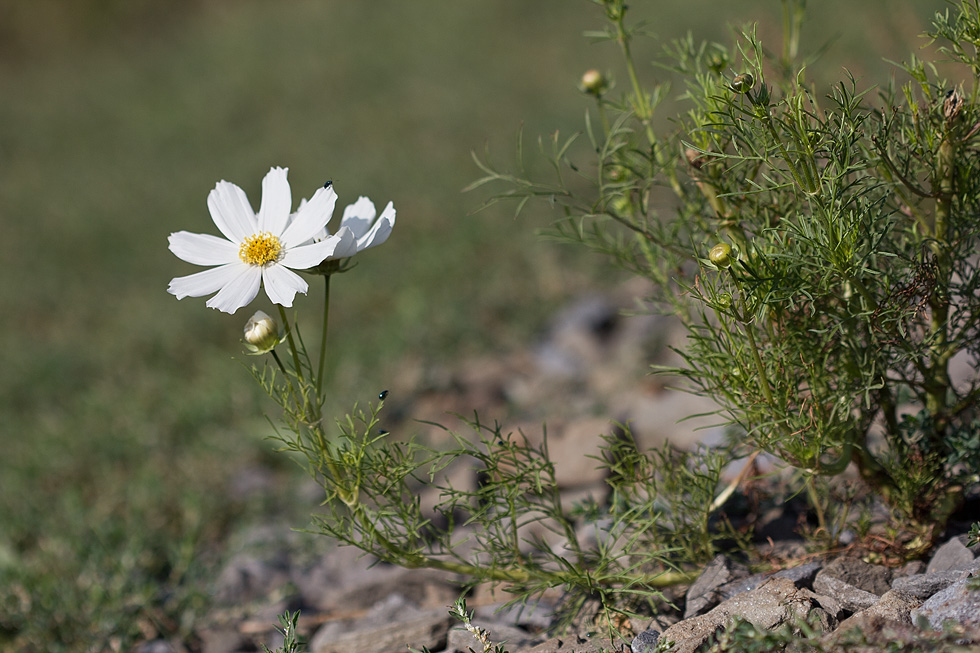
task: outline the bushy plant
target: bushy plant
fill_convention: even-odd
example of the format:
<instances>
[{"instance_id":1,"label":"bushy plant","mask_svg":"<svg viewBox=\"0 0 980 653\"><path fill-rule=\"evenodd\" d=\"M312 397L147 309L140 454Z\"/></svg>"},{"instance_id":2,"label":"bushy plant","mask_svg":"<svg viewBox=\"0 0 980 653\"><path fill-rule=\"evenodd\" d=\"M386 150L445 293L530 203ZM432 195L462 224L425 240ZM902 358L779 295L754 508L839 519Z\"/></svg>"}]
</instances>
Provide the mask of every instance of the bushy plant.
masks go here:
<instances>
[{"instance_id":1,"label":"bushy plant","mask_svg":"<svg viewBox=\"0 0 980 653\"><path fill-rule=\"evenodd\" d=\"M833 521L820 484L851 467L894 512L898 555L917 555L931 546L970 485L977 484L980 379L952 380L949 369L955 356L977 359L980 273L974 252L980 221L977 153L980 10L979 0L963 1L954 16L937 15L933 39L964 76L956 85L940 78L934 65L914 58L900 68L909 81L867 92L849 77L824 95L812 87L797 56L803 1L783 0L787 30L781 55L769 56L752 30L742 30L732 48L682 39L667 46L664 74L682 80L687 107L668 136L656 134L655 111L667 96L667 85L642 86L629 47L643 32L627 24L623 0L597 0L610 26L591 35L618 44L624 56L628 90L616 97L609 76L590 71L581 86L597 103L586 124L588 148L575 138L552 140L553 180L542 181L479 161L486 174L473 187L499 182L510 185L494 199L546 199L560 210L554 233L597 250L653 283L655 305L680 318L689 335L679 373L696 393L714 397L735 438L721 449L639 451L629 437L608 437L597 463L607 473L609 494L569 509L561 500L547 443L473 418L468 433L451 433L451 446L438 448L378 428L385 396L332 424L326 416L323 377L330 278L350 269L349 257L386 239L395 219L390 205L376 223L373 208L357 220L357 203L334 236L324 228L336 198L329 184L291 215L284 169L273 168L263 185L263 206L255 216L240 191L221 181L209 202L217 225L233 244L182 232L171 237L172 249L186 261L244 270L234 281L211 271L172 281L171 291L178 296L216 294L208 304L232 312L249 303L263 282L281 321L259 313L246 325L245 340L253 354L269 353L273 361L251 367L256 378L284 411L276 437L324 488L323 510L314 517L315 530L393 564L453 571L470 581L504 584L516 603L530 600L557 586L565 589L564 616L569 620L589 605L606 609L606 618L659 607L662 588L690 580L723 543L744 544L744 536L720 512L736 486L722 487L722 472L736 457L766 454L795 472L796 491L808 493L825 534ZM323 278L326 292L318 354L311 353L287 307L308 286L291 268ZM481 470L481 485L454 488L444 470L460 462ZM423 510L418 491L437 489L439 503Z\"/></svg>"},{"instance_id":2,"label":"bushy plant","mask_svg":"<svg viewBox=\"0 0 980 653\"><path fill-rule=\"evenodd\" d=\"M500 182L510 185L493 200L543 197L558 206L555 234L598 250L653 284L656 305L681 319L688 334L682 367L666 371L684 376L693 391L713 398L747 453L765 452L797 471L801 489L807 489L825 532L828 518L816 491L816 480L840 475L852 464L907 531L900 548L908 555L928 550L978 475L978 377L951 378L954 358L974 364L980 354L977 237L980 226L978 123L980 3L964 0L955 11L937 15L930 35L935 62L913 57L899 67L898 76L874 89L862 88L849 76L827 91L818 91L797 56L804 1L784 0L785 42L780 55L769 54L752 30L740 30L734 47L682 39L669 44L663 75L681 80L687 110L675 118L676 129L666 136L654 132L654 115L667 94L667 81L648 88L640 84L629 46L642 32L627 25L624 2L600 0L611 27L592 36L618 43L626 60L628 89L617 97L594 70L583 78L583 90L594 97L597 110L586 126L592 160L584 164L573 137L552 143L553 181L503 172L484 159L482 184ZM939 63L955 78L941 77Z\"/></svg>"}]
</instances>

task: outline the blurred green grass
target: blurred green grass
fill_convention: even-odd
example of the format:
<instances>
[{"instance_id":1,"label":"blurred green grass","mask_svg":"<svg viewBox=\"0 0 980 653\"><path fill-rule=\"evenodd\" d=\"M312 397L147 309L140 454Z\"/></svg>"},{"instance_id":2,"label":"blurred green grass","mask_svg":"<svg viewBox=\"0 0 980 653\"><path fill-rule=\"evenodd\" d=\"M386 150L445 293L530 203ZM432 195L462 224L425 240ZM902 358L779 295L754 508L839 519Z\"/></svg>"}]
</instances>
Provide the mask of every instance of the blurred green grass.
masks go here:
<instances>
[{"instance_id":1,"label":"blurred green grass","mask_svg":"<svg viewBox=\"0 0 980 653\"><path fill-rule=\"evenodd\" d=\"M206 309L201 299L176 300L165 291L169 278L195 271L166 251L167 234L180 229L214 233L204 199L219 178L239 183L257 206L261 178L271 165L289 166L295 202L331 178L344 204L363 194L398 207L398 226L387 245L363 254L355 271L334 281L331 313L333 410L374 396L407 353L432 362L513 347L534 336L551 310L572 293L620 278L586 253L546 243L533 233L550 219L539 207L515 221L506 206L474 214L486 196L459 192L479 174L469 156L488 142L498 163L510 162L521 124L529 141L554 130L577 132L588 104L574 86L589 66L619 71L612 44L588 45L581 32L602 26L601 11L585 0L501 0L481 3L409 2L179 2L166 12L151 3L37 1L0 0L0 205L4 342L0 381L0 638L30 650L93 650L125 646L150 633L190 633L207 603L207 582L229 533L271 511L288 511L298 519L312 507L289 505L286 490L260 501L229 497L228 486L249 465L271 467L286 486L297 474L270 451L263 412L271 408L237 362L241 329L252 309L269 307L263 300L231 317ZM923 44L915 38L942 1L812 1L803 50L836 36L813 78L831 82L845 66L868 81L891 73L883 57L900 59ZM780 2L633 2L634 18L645 19L664 41L684 34L727 41L726 23L755 20L774 49L778 43ZM318 313L316 286L297 306L310 318ZM638 61L653 59L661 45L642 41L637 46Z\"/></svg>"}]
</instances>

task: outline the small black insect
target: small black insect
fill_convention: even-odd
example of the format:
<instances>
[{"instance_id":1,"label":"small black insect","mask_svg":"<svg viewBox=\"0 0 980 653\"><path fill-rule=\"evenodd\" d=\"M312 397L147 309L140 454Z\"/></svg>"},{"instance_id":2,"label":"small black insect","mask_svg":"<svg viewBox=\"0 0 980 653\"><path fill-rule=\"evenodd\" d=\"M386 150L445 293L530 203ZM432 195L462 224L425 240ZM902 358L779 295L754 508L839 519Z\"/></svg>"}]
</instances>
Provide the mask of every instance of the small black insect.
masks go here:
<instances>
[{"instance_id":1,"label":"small black insect","mask_svg":"<svg viewBox=\"0 0 980 653\"><path fill-rule=\"evenodd\" d=\"M379 393L379 398L380 400L384 400L388 396L389 392L388 390L383 390L383 391Z\"/></svg>"},{"instance_id":2,"label":"small black insect","mask_svg":"<svg viewBox=\"0 0 980 653\"><path fill-rule=\"evenodd\" d=\"M389 431L385 429L379 429L379 435L383 435L382 436L389 434Z\"/></svg>"},{"instance_id":3,"label":"small black insect","mask_svg":"<svg viewBox=\"0 0 980 653\"><path fill-rule=\"evenodd\" d=\"M323 188L326 189L332 186L332 180L328 180L323 184Z\"/></svg>"}]
</instances>

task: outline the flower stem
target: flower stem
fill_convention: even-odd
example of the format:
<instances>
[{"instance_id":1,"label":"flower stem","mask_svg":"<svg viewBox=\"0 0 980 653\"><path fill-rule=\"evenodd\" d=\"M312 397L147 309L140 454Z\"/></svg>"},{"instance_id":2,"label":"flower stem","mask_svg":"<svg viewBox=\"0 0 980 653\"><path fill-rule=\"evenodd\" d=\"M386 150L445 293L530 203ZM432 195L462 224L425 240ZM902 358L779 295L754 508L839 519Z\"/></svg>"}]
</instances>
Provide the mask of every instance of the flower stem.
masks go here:
<instances>
[{"instance_id":1,"label":"flower stem","mask_svg":"<svg viewBox=\"0 0 980 653\"><path fill-rule=\"evenodd\" d=\"M298 351L296 347L292 332L292 327L289 323L285 310L281 305L277 305L286 334L287 342L289 348L293 359L295 374L302 381L302 371ZM291 375L289 374L275 350L272 350L272 354L276 362L286 378L298 412L302 413L304 403L294 383Z\"/></svg>"},{"instance_id":2,"label":"flower stem","mask_svg":"<svg viewBox=\"0 0 980 653\"><path fill-rule=\"evenodd\" d=\"M302 380L302 371L300 363L299 355L292 332L292 327L289 323L285 310L281 305L277 305L286 333L287 341L293 360L295 372L298 377Z\"/></svg>"},{"instance_id":3,"label":"flower stem","mask_svg":"<svg viewBox=\"0 0 980 653\"><path fill-rule=\"evenodd\" d=\"M315 381L316 390L318 405L322 405L323 397L323 384L324 368L328 326L330 295L330 280L332 275L324 275L324 301L321 339L318 364L317 375Z\"/></svg>"}]
</instances>

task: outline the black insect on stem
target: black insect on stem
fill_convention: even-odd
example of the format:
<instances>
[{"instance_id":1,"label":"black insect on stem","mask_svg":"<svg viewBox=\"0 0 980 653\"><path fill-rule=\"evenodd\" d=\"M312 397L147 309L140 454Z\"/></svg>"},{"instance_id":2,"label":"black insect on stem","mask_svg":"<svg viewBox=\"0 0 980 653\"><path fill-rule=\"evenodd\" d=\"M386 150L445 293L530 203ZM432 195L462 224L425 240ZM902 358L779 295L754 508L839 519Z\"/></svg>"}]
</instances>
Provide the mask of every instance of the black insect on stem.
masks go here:
<instances>
[{"instance_id":1,"label":"black insect on stem","mask_svg":"<svg viewBox=\"0 0 980 653\"><path fill-rule=\"evenodd\" d=\"M388 396L389 392L388 390L384 390L379 393L379 400L384 400Z\"/></svg>"}]
</instances>

